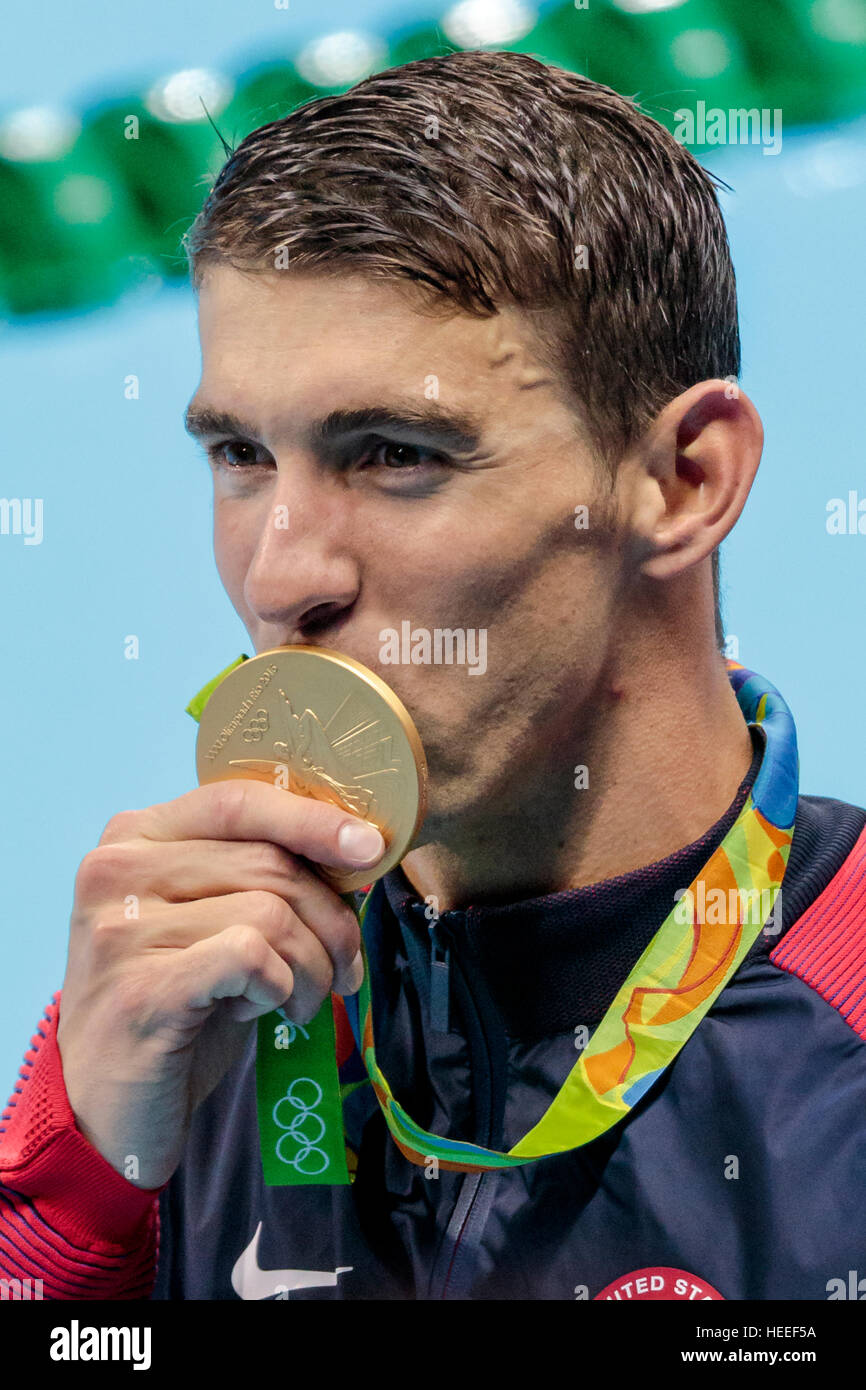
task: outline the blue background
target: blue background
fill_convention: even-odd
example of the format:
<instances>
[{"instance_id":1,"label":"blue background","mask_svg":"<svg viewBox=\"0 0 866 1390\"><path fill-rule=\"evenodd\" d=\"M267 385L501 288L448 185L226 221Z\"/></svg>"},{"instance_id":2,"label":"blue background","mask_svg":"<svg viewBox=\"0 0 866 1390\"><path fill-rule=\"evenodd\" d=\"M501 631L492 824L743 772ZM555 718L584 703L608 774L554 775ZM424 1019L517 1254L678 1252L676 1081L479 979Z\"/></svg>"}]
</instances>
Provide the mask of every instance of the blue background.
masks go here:
<instances>
[{"instance_id":1,"label":"blue background","mask_svg":"<svg viewBox=\"0 0 866 1390\"><path fill-rule=\"evenodd\" d=\"M0 1102L10 1093L21 1055L50 994L62 984L75 871L115 811L171 799L194 786L194 724L182 710L192 693L250 643L221 588L211 553L209 470L182 430L181 415L198 381L199 361L193 298L186 288L141 287L113 308L0 330L0 376L4 398L1 494L44 498L44 542L25 547L22 537L0 536L0 576L4 597L0 699L3 756L0 1023ZM826 534L826 502L866 486L860 412L864 394L862 227L866 224L866 121L834 129L785 131L781 154L766 157L758 145L721 149L703 160L736 190L722 197L738 276L744 357L741 382L764 418L765 455L742 519L722 549L725 629L739 638L739 659L777 684L798 720L802 790L864 804L866 750L861 732L866 673L862 600L866 536ZM357 5L292 0L289 12L216 0L148 0L147 5L83 2L19 10L7 47L3 108L66 100L76 109L108 94L135 91L176 67L212 65L236 72L261 57L293 53L309 37L360 23ZM440 12L428 4L364 2L363 27L376 33ZM138 661L124 659L124 642L131 633L141 641ZM124 377L140 377L140 400L124 399Z\"/></svg>"}]
</instances>

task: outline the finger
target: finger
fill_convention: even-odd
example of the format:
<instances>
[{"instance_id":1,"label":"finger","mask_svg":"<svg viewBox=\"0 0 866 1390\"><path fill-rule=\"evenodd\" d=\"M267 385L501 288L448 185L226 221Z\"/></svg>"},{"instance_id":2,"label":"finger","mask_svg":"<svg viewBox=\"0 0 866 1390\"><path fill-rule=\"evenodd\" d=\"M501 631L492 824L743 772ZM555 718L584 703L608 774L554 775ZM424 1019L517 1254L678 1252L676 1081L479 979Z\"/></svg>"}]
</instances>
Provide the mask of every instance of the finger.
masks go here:
<instances>
[{"instance_id":1,"label":"finger","mask_svg":"<svg viewBox=\"0 0 866 1390\"><path fill-rule=\"evenodd\" d=\"M221 1000L243 1001L246 1006L246 1018L253 1018L272 1011L292 998L296 986L292 969L272 948L254 927L236 924L215 935L195 942L187 949L172 955L164 984L164 1005L166 1012L184 1014L197 1010L206 1010Z\"/></svg>"},{"instance_id":2,"label":"finger","mask_svg":"<svg viewBox=\"0 0 866 1390\"><path fill-rule=\"evenodd\" d=\"M266 840L328 867L370 867L385 853L385 843L378 828L332 804L296 794L258 780L235 778L200 786L174 800L136 811L124 811L111 819L105 829L99 844L110 844L139 837L161 842L200 839L225 840Z\"/></svg>"},{"instance_id":3,"label":"finger","mask_svg":"<svg viewBox=\"0 0 866 1390\"><path fill-rule=\"evenodd\" d=\"M199 941L217 937L239 924L258 931L267 944L291 969L294 980L293 1003L303 1010L315 1013L323 998L351 977L351 960L343 957L343 979L337 982L334 964L326 948L318 938L282 899L268 893L248 892L207 899L189 904L155 906L149 910L138 926L138 946L150 951L186 951Z\"/></svg>"},{"instance_id":4,"label":"finger","mask_svg":"<svg viewBox=\"0 0 866 1390\"><path fill-rule=\"evenodd\" d=\"M268 842L195 840L178 842L156 842L139 839L98 846L86 856L79 870L77 893L90 907L114 903L120 912L131 894L139 900L139 914L149 921L153 905L189 903L253 891L266 892L282 899L323 943L339 977L340 993L354 976L349 974L360 947L360 930L355 912L337 892L319 878L304 859Z\"/></svg>"}]
</instances>

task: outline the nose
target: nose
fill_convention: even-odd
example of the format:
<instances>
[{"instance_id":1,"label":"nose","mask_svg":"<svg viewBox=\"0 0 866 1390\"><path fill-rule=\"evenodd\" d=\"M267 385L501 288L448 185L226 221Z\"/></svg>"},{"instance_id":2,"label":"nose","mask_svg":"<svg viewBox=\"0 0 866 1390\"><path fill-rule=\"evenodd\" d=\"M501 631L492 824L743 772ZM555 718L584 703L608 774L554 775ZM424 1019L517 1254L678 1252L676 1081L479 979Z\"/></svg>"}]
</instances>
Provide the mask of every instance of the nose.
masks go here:
<instances>
[{"instance_id":1,"label":"nose","mask_svg":"<svg viewBox=\"0 0 866 1390\"><path fill-rule=\"evenodd\" d=\"M321 487L301 489L297 485L271 493L271 505L264 515L256 549L246 575L243 594L248 608L262 623L280 628L286 643L305 641L305 628L338 616L353 604L359 591L359 565L349 546L351 531L346 500Z\"/></svg>"}]
</instances>

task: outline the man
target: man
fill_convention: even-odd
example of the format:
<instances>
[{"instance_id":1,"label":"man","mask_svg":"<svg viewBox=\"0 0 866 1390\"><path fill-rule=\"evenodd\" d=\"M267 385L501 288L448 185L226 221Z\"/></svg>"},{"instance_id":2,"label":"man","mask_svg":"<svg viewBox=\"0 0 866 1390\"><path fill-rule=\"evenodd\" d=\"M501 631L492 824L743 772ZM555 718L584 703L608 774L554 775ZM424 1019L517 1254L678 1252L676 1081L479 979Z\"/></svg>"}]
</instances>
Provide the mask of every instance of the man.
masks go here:
<instances>
[{"instance_id":1,"label":"man","mask_svg":"<svg viewBox=\"0 0 866 1390\"><path fill-rule=\"evenodd\" d=\"M115 816L78 872L66 981L38 1031L0 1134L0 1264L13 1275L39 1274L50 1298L828 1298L863 1261L866 1091L865 810L798 791L791 713L771 684L722 658L717 549L741 514L763 447L760 418L740 387L734 276L712 180L665 130L611 90L514 53L457 53L386 72L253 132L229 160L187 239L200 313L203 370L187 419L214 469L215 551L222 581L258 652L293 642L335 648L381 672L413 715L429 758L430 808L412 852L373 889L364 924L378 1065L421 1133L414 1156L393 1142L372 1086L359 1085L345 1102L346 1138L358 1168L350 1186L265 1187L257 1143L254 1018L279 1007L304 1027L332 993L351 1001L363 976L356 918L311 865L374 866L384 847L378 832L335 808L258 783L213 783L164 804ZM384 636L404 623L486 634L486 667L383 662ZM771 891L747 929L737 894L745 882ZM701 893L723 883L736 905L711 917ZM644 1001L657 994L673 1023L662 1041ZM472 1162L425 1161L444 1138ZM532 1130L545 1133L530 1161L513 1161Z\"/></svg>"}]
</instances>

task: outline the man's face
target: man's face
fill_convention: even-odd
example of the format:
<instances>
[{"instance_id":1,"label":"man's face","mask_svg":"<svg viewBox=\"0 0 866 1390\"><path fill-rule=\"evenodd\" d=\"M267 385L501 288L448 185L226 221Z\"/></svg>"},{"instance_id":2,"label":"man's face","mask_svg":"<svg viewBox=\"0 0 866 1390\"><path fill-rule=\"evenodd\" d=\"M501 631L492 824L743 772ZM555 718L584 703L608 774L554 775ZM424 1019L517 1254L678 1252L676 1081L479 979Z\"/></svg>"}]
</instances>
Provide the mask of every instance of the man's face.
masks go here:
<instances>
[{"instance_id":1,"label":"man's face","mask_svg":"<svg viewBox=\"0 0 866 1390\"><path fill-rule=\"evenodd\" d=\"M295 642L336 648L377 672L398 694L416 721L430 764L430 806L419 844L481 818L555 779L570 789L595 689L611 646L623 559L611 501L572 407L537 353L527 323L512 310L484 320L458 312L433 315L409 287L352 275L244 274L224 266L207 270L200 293L202 377L190 409L231 413L243 426L210 423L202 436L214 469L216 558L222 581L257 651ZM390 664L382 660L385 629L401 633L404 622L413 632L464 629L475 664ZM575 526L575 508L589 507L588 526Z\"/></svg>"}]
</instances>

